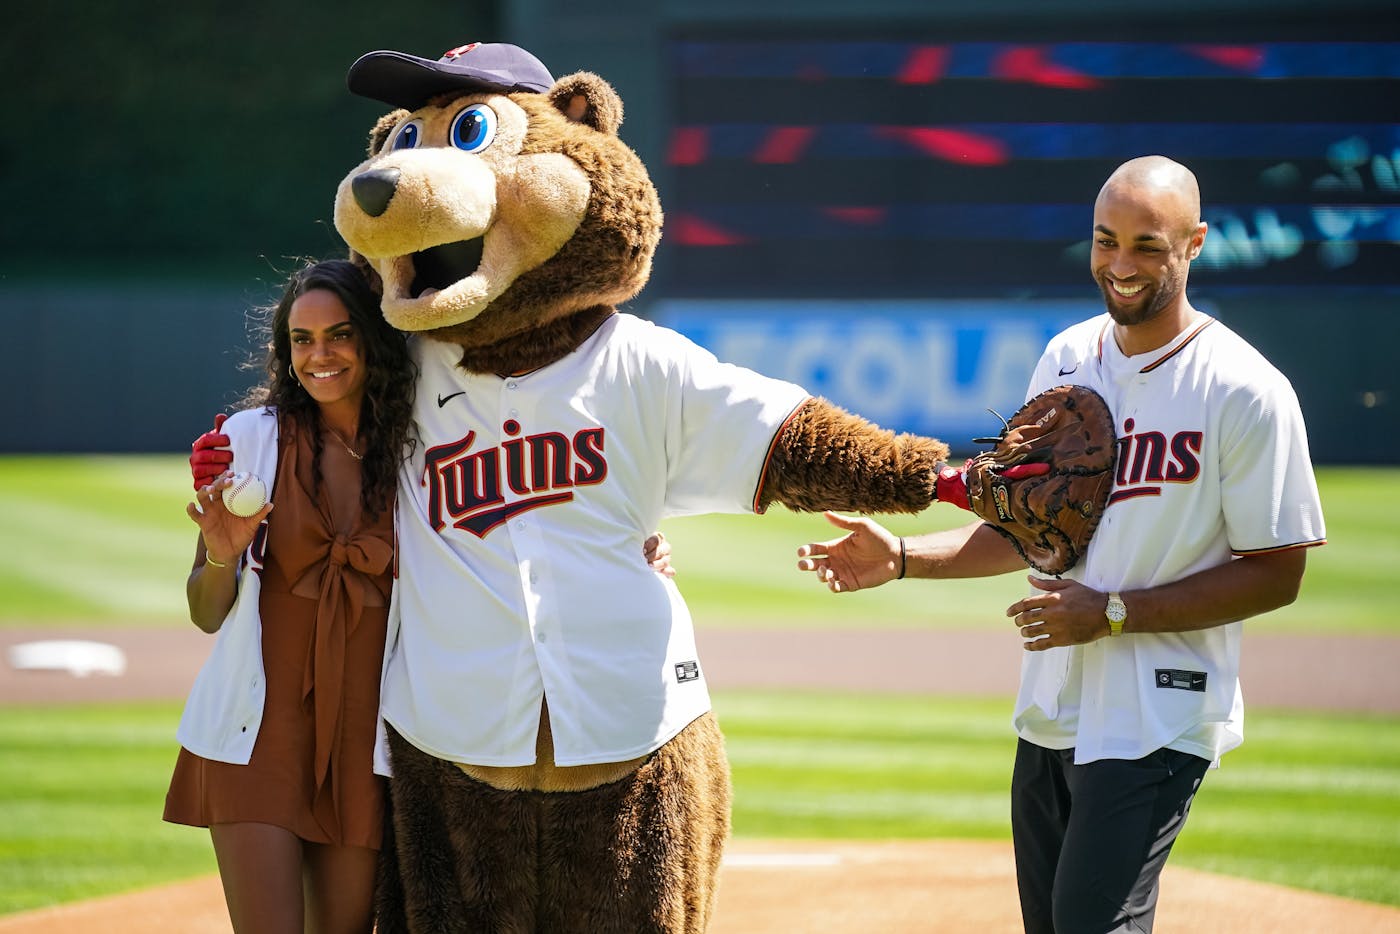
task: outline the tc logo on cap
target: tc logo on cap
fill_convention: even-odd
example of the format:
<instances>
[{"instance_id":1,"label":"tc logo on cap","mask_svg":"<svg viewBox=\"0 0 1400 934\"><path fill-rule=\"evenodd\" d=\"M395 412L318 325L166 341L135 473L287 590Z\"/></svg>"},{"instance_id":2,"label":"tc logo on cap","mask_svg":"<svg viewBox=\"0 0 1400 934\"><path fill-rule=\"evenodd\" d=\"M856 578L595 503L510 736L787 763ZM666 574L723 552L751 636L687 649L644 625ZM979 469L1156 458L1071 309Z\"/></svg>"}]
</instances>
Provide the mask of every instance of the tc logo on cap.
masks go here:
<instances>
[{"instance_id":1,"label":"tc logo on cap","mask_svg":"<svg viewBox=\"0 0 1400 934\"><path fill-rule=\"evenodd\" d=\"M444 53L441 59L454 59L473 50L479 46L480 42L474 42L459 46Z\"/></svg>"}]
</instances>

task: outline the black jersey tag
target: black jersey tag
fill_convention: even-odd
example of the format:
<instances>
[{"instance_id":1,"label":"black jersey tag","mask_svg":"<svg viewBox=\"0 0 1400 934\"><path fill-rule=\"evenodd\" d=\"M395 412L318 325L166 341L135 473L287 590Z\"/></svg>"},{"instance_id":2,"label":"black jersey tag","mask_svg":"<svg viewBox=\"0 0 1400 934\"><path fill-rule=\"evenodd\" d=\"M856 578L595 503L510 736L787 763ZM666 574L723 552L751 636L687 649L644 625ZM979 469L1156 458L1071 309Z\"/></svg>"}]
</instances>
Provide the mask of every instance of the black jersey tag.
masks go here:
<instances>
[{"instance_id":1,"label":"black jersey tag","mask_svg":"<svg viewBox=\"0 0 1400 934\"><path fill-rule=\"evenodd\" d=\"M1207 673L1203 672L1174 669L1156 669L1156 687L1163 689L1175 689L1196 692L1202 692L1206 691Z\"/></svg>"}]
</instances>

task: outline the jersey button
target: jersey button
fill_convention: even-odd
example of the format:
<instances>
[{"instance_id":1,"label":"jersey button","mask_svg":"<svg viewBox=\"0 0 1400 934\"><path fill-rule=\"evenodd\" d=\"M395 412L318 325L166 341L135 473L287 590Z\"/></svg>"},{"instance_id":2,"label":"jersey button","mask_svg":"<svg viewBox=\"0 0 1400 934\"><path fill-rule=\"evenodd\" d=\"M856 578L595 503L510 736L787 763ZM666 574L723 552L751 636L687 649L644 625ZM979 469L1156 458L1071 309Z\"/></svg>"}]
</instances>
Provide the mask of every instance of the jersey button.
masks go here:
<instances>
[{"instance_id":1,"label":"jersey button","mask_svg":"<svg viewBox=\"0 0 1400 934\"><path fill-rule=\"evenodd\" d=\"M517 389L517 382L511 381L506 383L506 388L513 391Z\"/></svg>"}]
</instances>

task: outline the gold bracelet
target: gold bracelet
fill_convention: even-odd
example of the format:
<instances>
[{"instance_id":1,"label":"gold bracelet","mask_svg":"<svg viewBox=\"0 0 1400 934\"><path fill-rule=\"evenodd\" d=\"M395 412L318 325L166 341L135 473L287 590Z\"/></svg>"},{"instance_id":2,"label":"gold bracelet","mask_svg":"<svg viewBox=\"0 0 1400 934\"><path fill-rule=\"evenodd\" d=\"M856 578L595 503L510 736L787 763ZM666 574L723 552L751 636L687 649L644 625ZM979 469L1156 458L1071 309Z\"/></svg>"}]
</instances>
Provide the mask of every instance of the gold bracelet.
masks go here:
<instances>
[{"instance_id":1,"label":"gold bracelet","mask_svg":"<svg viewBox=\"0 0 1400 934\"><path fill-rule=\"evenodd\" d=\"M221 568L226 568L230 566L229 564L221 563L213 559L206 552L206 565Z\"/></svg>"},{"instance_id":2,"label":"gold bracelet","mask_svg":"<svg viewBox=\"0 0 1400 934\"><path fill-rule=\"evenodd\" d=\"M896 579L900 580L904 579L906 571L906 546L904 536L899 536L900 554L900 569Z\"/></svg>"}]
</instances>

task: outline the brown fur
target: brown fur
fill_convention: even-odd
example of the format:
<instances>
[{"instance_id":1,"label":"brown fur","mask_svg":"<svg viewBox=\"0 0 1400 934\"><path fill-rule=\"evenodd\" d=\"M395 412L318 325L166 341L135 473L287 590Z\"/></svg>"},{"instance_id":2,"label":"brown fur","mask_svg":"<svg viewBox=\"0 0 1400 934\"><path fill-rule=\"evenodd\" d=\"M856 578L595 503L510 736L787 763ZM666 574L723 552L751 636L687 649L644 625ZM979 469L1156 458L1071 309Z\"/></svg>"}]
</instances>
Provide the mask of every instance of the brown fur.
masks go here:
<instances>
[{"instance_id":1,"label":"brown fur","mask_svg":"<svg viewBox=\"0 0 1400 934\"><path fill-rule=\"evenodd\" d=\"M423 754L390 730L394 775L392 786L393 838L380 880L378 930L380 934L482 932L573 934L577 932L703 932L714 909L719 864L728 834L731 792L723 739L712 714L705 714L645 761L631 776L588 791L564 793L500 790L470 778L450 763Z\"/></svg>"},{"instance_id":2,"label":"brown fur","mask_svg":"<svg viewBox=\"0 0 1400 934\"><path fill-rule=\"evenodd\" d=\"M574 123L583 124L608 135L616 136L623 122L623 106L620 98L603 84L597 76L583 71L561 79L551 88L547 95L552 105Z\"/></svg>"},{"instance_id":3,"label":"brown fur","mask_svg":"<svg viewBox=\"0 0 1400 934\"><path fill-rule=\"evenodd\" d=\"M936 469L949 455L948 445L933 439L885 430L818 397L804 405L790 420L775 441L766 479L758 498L760 509L777 502L798 511L855 510L867 512L916 513L934 501Z\"/></svg>"},{"instance_id":4,"label":"brown fur","mask_svg":"<svg viewBox=\"0 0 1400 934\"><path fill-rule=\"evenodd\" d=\"M582 166L592 185L588 210L574 237L548 261L519 277L491 308L473 321L428 332L434 338L463 346L462 367L481 373L521 373L541 367L570 353L616 305L636 295L649 279L652 257L660 238L662 215L659 200L640 159L614 135L568 121L547 99L520 93L511 97L531 115L530 129L521 153L560 152ZM611 91L602 95L598 77L581 73L560 80L574 90L590 87L595 95L615 101L617 120L621 120L621 103ZM609 106L602 102L590 104L590 112Z\"/></svg>"},{"instance_id":5,"label":"brown fur","mask_svg":"<svg viewBox=\"0 0 1400 934\"><path fill-rule=\"evenodd\" d=\"M582 166L591 182L588 212L572 239L548 261L521 276L477 319L424 332L434 339L462 346L462 368L475 372L504 374L529 372L565 356L591 334L616 305L636 295L649 279L652 257L659 242L663 216L653 184L638 157L616 135L623 113L622 103L610 86L597 76L582 71L559 80L548 96L518 93L507 95L530 115L530 127L521 153L562 153ZM381 117L369 133L368 155L376 156L407 111L397 110ZM568 117L572 109L578 111L578 123Z\"/></svg>"},{"instance_id":6,"label":"brown fur","mask_svg":"<svg viewBox=\"0 0 1400 934\"><path fill-rule=\"evenodd\" d=\"M371 129L367 149L367 155L371 157L379 153L395 127L409 112L402 109L398 109L380 117Z\"/></svg>"},{"instance_id":7,"label":"brown fur","mask_svg":"<svg viewBox=\"0 0 1400 934\"><path fill-rule=\"evenodd\" d=\"M458 765L423 754L391 731L393 825L386 839L379 890L381 934L410 931L575 932L702 932L712 912L720 855L729 830L730 788L722 737L712 714L705 714L638 765L622 762L574 774L541 755L535 766L504 770ZM602 78L583 72L560 79L547 94L514 93L507 96L529 116L520 157L556 152L574 161L588 181L588 200L572 236L548 259L520 273L477 316L422 333L461 348L461 366L473 372L505 374L529 372L568 356L647 283L663 220L659 199L643 164L616 135L623 118L622 102ZM760 509L776 502L801 510L839 509L872 512L917 512L934 500L936 468L949 452L940 441L886 431L819 398L802 405L776 437L756 504ZM371 157L380 151L405 111L383 117L370 134Z\"/></svg>"}]
</instances>

